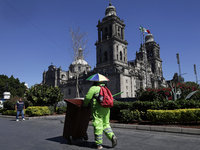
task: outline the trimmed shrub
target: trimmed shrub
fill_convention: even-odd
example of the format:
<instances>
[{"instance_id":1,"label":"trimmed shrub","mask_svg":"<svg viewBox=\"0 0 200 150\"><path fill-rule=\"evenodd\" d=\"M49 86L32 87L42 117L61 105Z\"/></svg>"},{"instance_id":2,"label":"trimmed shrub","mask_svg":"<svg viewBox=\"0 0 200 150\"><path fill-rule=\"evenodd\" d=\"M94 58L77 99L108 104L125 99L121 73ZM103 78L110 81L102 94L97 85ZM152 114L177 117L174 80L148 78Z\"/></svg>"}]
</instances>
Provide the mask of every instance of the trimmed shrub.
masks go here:
<instances>
[{"instance_id":1,"label":"trimmed shrub","mask_svg":"<svg viewBox=\"0 0 200 150\"><path fill-rule=\"evenodd\" d=\"M185 122L200 121L200 109L178 109L176 110L148 110L147 113L147 117L149 121L156 122Z\"/></svg>"},{"instance_id":2,"label":"trimmed shrub","mask_svg":"<svg viewBox=\"0 0 200 150\"><path fill-rule=\"evenodd\" d=\"M130 105L131 107L132 102L124 102L114 101L113 107L110 108L110 113L111 111L110 116L110 118L113 120L117 120L121 117L120 114L120 110L129 109Z\"/></svg>"},{"instance_id":3,"label":"trimmed shrub","mask_svg":"<svg viewBox=\"0 0 200 150\"><path fill-rule=\"evenodd\" d=\"M2 115L7 115L16 116L17 113L16 110L4 110L2 113ZM26 112L26 111L25 109L24 112L24 116ZM18 115L21 116L21 114Z\"/></svg>"},{"instance_id":4,"label":"trimmed shrub","mask_svg":"<svg viewBox=\"0 0 200 150\"><path fill-rule=\"evenodd\" d=\"M48 109L50 110L50 114L51 116L54 112L54 106L48 106Z\"/></svg>"},{"instance_id":5,"label":"trimmed shrub","mask_svg":"<svg viewBox=\"0 0 200 150\"><path fill-rule=\"evenodd\" d=\"M3 111L2 114L3 115L7 115L16 116L16 110L5 110L7 111Z\"/></svg>"},{"instance_id":6,"label":"trimmed shrub","mask_svg":"<svg viewBox=\"0 0 200 150\"><path fill-rule=\"evenodd\" d=\"M30 116L36 116L49 115L51 112L47 106L34 106L32 107L28 107L26 110L26 114Z\"/></svg>"},{"instance_id":7,"label":"trimmed shrub","mask_svg":"<svg viewBox=\"0 0 200 150\"><path fill-rule=\"evenodd\" d=\"M61 114L66 113L67 106L63 106L61 107L56 107L56 112L57 114Z\"/></svg>"},{"instance_id":8,"label":"trimmed shrub","mask_svg":"<svg viewBox=\"0 0 200 150\"><path fill-rule=\"evenodd\" d=\"M122 121L127 123L131 123L136 120L140 122L141 120L141 116L139 111L138 110L132 111L129 109L125 109L120 111L121 112L121 116L122 120L121 118Z\"/></svg>"}]
</instances>

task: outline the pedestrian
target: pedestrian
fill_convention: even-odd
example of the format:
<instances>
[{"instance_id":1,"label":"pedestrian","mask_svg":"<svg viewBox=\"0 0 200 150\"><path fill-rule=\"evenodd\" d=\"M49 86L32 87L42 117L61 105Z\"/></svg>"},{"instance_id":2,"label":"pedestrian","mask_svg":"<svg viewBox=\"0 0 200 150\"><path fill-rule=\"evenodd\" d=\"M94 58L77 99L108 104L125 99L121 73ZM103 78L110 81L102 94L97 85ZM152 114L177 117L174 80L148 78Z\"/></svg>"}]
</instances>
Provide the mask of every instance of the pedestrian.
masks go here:
<instances>
[{"instance_id":1,"label":"pedestrian","mask_svg":"<svg viewBox=\"0 0 200 150\"><path fill-rule=\"evenodd\" d=\"M20 99L15 105L15 110L17 111L16 120L17 121L19 121L18 117L20 113L22 116L22 120L24 121L25 120L24 116L24 112L23 109L25 109L25 105L23 101L22 102L22 98L20 98Z\"/></svg>"},{"instance_id":2,"label":"pedestrian","mask_svg":"<svg viewBox=\"0 0 200 150\"><path fill-rule=\"evenodd\" d=\"M109 120L110 120L110 108L106 108L102 106L101 105L95 97L94 95L100 92L101 87L99 86L104 86L106 85L102 82L94 82L93 86L91 87L85 96L83 106L85 107L89 107L87 106L91 105L92 118L93 124L92 124L94 128L95 143L93 146L92 144L92 148L100 149L104 148L102 147L103 139L103 132L104 132L108 139L111 140L112 144L112 147L115 147L117 144L117 139L111 128Z\"/></svg>"}]
</instances>

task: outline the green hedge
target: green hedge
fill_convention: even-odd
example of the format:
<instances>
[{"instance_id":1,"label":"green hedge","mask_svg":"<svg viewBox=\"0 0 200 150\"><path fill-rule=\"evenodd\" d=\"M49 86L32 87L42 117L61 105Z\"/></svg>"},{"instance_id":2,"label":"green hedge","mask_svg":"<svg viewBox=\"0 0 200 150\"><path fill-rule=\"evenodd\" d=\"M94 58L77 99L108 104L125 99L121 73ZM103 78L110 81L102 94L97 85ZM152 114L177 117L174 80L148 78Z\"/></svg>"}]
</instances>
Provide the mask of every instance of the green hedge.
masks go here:
<instances>
[{"instance_id":1,"label":"green hedge","mask_svg":"<svg viewBox=\"0 0 200 150\"><path fill-rule=\"evenodd\" d=\"M16 114L16 110L6 110L2 112L2 115L7 115L16 116L17 112ZM24 110L24 115L26 112L26 110ZM21 115L21 114L20 113L20 115Z\"/></svg>"},{"instance_id":2,"label":"green hedge","mask_svg":"<svg viewBox=\"0 0 200 150\"><path fill-rule=\"evenodd\" d=\"M147 113L147 117L149 121L156 122L185 122L200 121L200 109L178 109L176 110L148 110Z\"/></svg>"},{"instance_id":3,"label":"green hedge","mask_svg":"<svg viewBox=\"0 0 200 150\"><path fill-rule=\"evenodd\" d=\"M110 113L111 111L110 115L110 119L114 120L118 120L119 119L121 114L120 111L126 109L128 109L131 105L133 103L129 102L126 102L114 101L114 103L113 107L110 108Z\"/></svg>"},{"instance_id":4,"label":"green hedge","mask_svg":"<svg viewBox=\"0 0 200 150\"><path fill-rule=\"evenodd\" d=\"M26 110L26 114L30 116L37 116L50 115L51 113L51 112L48 107L49 106L34 106L32 107L28 107Z\"/></svg>"},{"instance_id":5,"label":"green hedge","mask_svg":"<svg viewBox=\"0 0 200 150\"><path fill-rule=\"evenodd\" d=\"M56 112L57 114L61 114L66 113L67 106L63 106L61 107L56 107Z\"/></svg>"},{"instance_id":6,"label":"green hedge","mask_svg":"<svg viewBox=\"0 0 200 150\"><path fill-rule=\"evenodd\" d=\"M113 107L111 107L110 119L115 120L123 119L122 112L119 111L124 110L126 109L132 111L138 110L139 112L143 112L146 114L142 114L141 118L146 120L147 118L146 119L147 110L151 109L156 110L172 110L181 109L196 108L200 108L200 101L198 100L191 100L177 99L176 101L168 100L163 100L161 101L155 100L151 102L149 101L144 101L126 102L114 101L114 103Z\"/></svg>"},{"instance_id":7,"label":"green hedge","mask_svg":"<svg viewBox=\"0 0 200 150\"><path fill-rule=\"evenodd\" d=\"M122 122L131 123L135 121L139 121L139 123L142 119L141 118L141 112L137 111L139 110L132 111L128 109L125 109L120 111L121 113L121 120Z\"/></svg>"}]
</instances>

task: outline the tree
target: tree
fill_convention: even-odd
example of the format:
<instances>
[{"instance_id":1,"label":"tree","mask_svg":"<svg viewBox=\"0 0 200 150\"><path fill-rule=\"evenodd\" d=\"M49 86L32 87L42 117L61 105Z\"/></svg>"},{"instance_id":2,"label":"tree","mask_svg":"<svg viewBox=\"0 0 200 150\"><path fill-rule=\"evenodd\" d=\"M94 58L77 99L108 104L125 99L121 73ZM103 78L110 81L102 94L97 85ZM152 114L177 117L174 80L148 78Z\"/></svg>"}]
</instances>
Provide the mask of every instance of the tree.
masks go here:
<instances>
[{"instance_id":1,"label":"tree","mask_svg":"<svg viewBox=\"0 0 200 150\"><path fill-rule=\"evenodd\" d=\"M71 54L72 54L72 58L75 62L76 63L75 66L77 66L77 62L79 54L79 49L81 48L83 52L83 58L86 57L89 52L89 51L86 45L87 45L88 41L88 33L84 32L85 31L81 32L80 29L79 25L77 28L73 29L71 25L70 24L69 33L70 31L70 40L72 49ZM77 97L81 97L79 95L78 80L80 72L78 69L76 70L74 70L76 75L76 79L77 79L76 83Z\"/></svg>"},{"instance_id":2,"label":"tree","mask_svg":"<svg viewBox=\"0 0 200 150\"><path fill-rule=\"evenodd\" d=\"M20 83L19 79L17 78L15 79L12 74L10 78L6 75L0 75L0 94L4 94L2 93L6 92L6 87L8 84L8 90L11 94L12 97L17 96L22 97L24 94L27 88L28 87L26 87L24 82Z\"/></svg>"},{"instance_id":3,"label":"tree","mask_svg":"<svg viewBox=\"0 0 200 150\"><path fill-rule=\"evenodd\" d=\"M63 96L63 94L62 94L60 89L57 87L51 87L53 86L49 87L48 85L37 84L39 85L35 85L33 86L28 90L26 92L25 97L26 97L28 101L32 102L34 106L52 106L56 104L58 102L62 100Z\"/></svg>"}]
</instances>

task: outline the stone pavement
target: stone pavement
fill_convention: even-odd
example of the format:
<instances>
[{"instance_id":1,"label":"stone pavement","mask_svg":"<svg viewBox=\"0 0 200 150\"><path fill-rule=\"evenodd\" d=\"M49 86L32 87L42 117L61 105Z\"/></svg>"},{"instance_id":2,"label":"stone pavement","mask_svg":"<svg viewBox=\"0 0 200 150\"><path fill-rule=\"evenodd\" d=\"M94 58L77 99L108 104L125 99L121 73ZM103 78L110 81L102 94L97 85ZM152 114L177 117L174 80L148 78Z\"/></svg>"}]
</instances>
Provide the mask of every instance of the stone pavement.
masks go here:
<instances>
[{"instance_id":1,"label":"stone pavement","mask_svg":"<svg viewBox=\"0 0 200 150\"><path fill-rule=\"evenodd\" d=\"M13 150L11 149L20 150L67 150L65 149L74 150L80 150L91 149L90 145L94 143L93 127L89 125L87 132L89 137L89 141L83 141L82 139L74 141L73 145L69 145L67 141L62 136L64 124L59 121L64 119L64 116L57 116L41 117L29 118L25 121L16 122L14 117L8 116L4 116L0 115L0 149L5 150ZM174 133L169 133L167 129L165 129L165 132L151 132L154 131L163 131L164 129L160 130L149 127L130 127L130 125L112 124L114 133L115 133L118 139L118 144L115 148L111 148L111 143L104 134L103 138L104 142L103 145L104 149L111 149L142 150L178 150L176 149L186 150L190 149L195 150L199 150L200 144L200 136L193 133L191 134L184 134L180 132L176 133L178 129L177 128L169 132L176 132Z\"/></svg>"},{"instance_id":2,"label":"stone pavement","mask_svg":"<svg viewBox=\"0 0 200 150\"><path fill-rule=\"evenodd\" d=\"M141 125L137 125L123 124L111 123L111 127L114 128L130 129L137 130L155 131L162 132L179 133L188 134L193 134L200 135L200 129L188 128L174 127L158 126ZM44 119L49 118L53 119L63 117L63 118L66 116L64 115L60 115L56 116L49 116L33 117L27 117L25 118L29 120L32 119ZM0 115L0 117L11 118L16 118L13 116ZM61 119L61 123L65 123L63 121L64 119ZM91 127L92 123L92 122L90 122L89 124Z\"/></svg>"}]
</instances>

